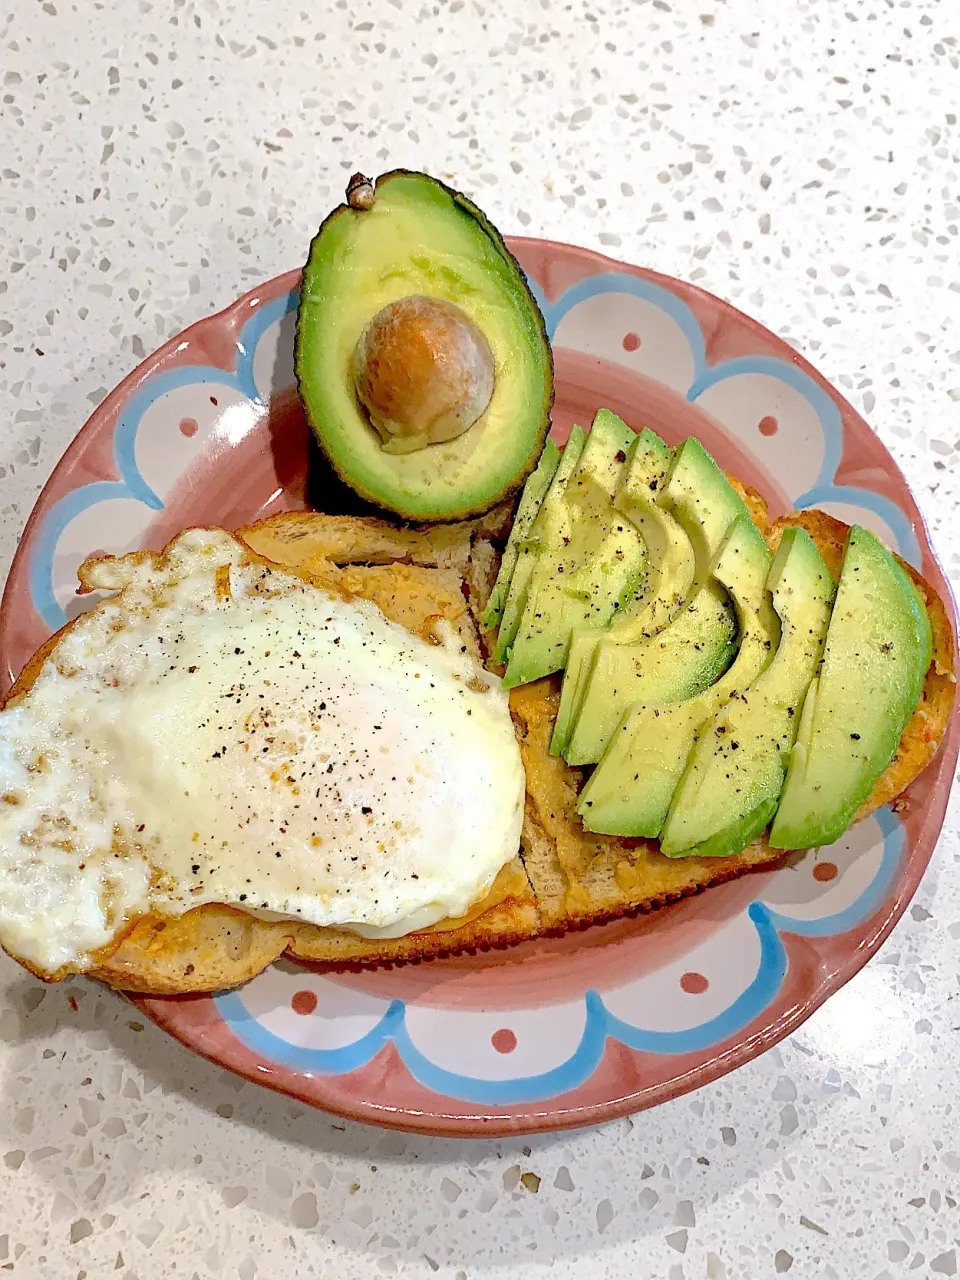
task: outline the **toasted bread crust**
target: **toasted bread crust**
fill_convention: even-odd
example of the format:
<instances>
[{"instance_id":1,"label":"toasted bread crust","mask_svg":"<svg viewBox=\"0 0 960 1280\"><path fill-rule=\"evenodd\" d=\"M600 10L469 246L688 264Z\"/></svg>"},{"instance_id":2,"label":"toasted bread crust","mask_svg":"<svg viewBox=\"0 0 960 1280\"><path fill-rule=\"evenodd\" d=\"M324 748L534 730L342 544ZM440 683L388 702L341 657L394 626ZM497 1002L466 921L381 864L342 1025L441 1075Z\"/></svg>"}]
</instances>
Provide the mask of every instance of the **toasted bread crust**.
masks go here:
<instances>
[{"instance_id":1,"label":"toasted bread crust","mask_svg":"<svg viewBox=\"0 0 960 1280\"><path fill-rule=\"evenodd\" d=\"M263 519L244 526L241 532L244 541L262 558L310 573L314 567L331 563L335 565L390 565L401 562L457 571L461 578L465 575L474 539L498 539L507 537L515 504L508 502L499 505L479 519L426 527L400 526L378 518L330 515L312 512L286 513Z\"/></svg>"},{"instance_id":2,"label":"toasted bread crust","mask_svg":"<svg viewBox=\"0 0 960 1280\"><path fill-rule=\"evenodd\" d=\"M585 775L548 752L559 693L558 676L512 690L511 707L527 774L528 793L520 858L505 867L490 898L470 918L392 940L366 940L346 931L284 921L264 921L228 906L202 906L177 919L142 918L109 952L102 953L92 974L115 987L157 995L226 989L248 980L282 955L325 968L352 968L413 962L506 946L547 934L558 934L653 909L782 858L761 837L734 859L666 859L654 842L586 834L574 808ZM383 521L298 513L261 521L240 531L256 559L266 559L344 596L370 598L388 616L417 632L439 613L458 628L470 650L477 653L476 621L485 604L499 559L494 543L507 533L502 511L480 520L425 530L400 529ZM907 727L896 756L858 815L859 819L900 794L933 758L945 733L954 704L953 635L944 604L930 585L905 565L925 596L933 626L934 654L919 707ZM821 512L793 513L769 525L764 500L731 478L750 508L754 520L775 548L783 529L792 523L808 529L832 571L839 572L848 526ZM9 696L12 701L29 688L62 632L45 643L24 669Z\"/></svg>"},{"instance_id":3,"label":"toasted bread crust","mask_svg":"<svg viewBox=\"0 0 960 1280\"><path fill-rule=\"evenodd\" d=\"M205 904L177 918L146 917L138 921L113 952L103 955L91 974L118 989L161 995L218 990L241 985L282 955L325 968L358 968L376 964L422 961L459 953L505 947L539 934L540 917L522 861L516 857L505 867L488 899L493 905L452 928L448 925L397 939L369 940L344 930L288 921L267 921L227 905Z\"/></svg>"}]
</instances>

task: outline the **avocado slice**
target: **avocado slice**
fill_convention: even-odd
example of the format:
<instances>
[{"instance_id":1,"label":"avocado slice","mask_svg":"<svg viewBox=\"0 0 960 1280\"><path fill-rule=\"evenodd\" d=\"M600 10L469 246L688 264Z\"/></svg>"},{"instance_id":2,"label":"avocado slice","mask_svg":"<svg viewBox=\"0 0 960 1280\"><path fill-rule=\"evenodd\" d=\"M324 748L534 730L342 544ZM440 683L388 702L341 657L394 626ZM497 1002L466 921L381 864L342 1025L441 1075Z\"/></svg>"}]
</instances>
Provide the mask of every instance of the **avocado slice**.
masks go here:
<instances>
[{"instance_id":1,"label":"avocado slice","mask_svg":"<svg viewBox=\"0 0 960 1280\"><path fill-rule=\"evenodd\" d=\"M644 544L637 528L614 507L614 499L635 433L618 416L603 408L597 412L577 467L565 488L563 498L567 516L566 526L552 544L543 541L504 677L505 688L534 681L565 666L571 633L577 628L604 628L623 600L634 595L645 564Z\"/></svg>"},{"instance_id":2,"label":"avocado slice","mask_svg":"<svg viewBox=\"0 0 960 1280\"><path fill-rule=\"evenodd\" d=\"M728 666L736 651L736 618L725 591L711 576L714 559L733 521L740 516L750 517L746 507L714 460L695 438L686 439L677 450L674 466L658 502L680 522L693 547L696 568L694 584L687 601L675 619L655 635L621 645L607 635L600 640L565 758L571 765L598 762L627 707L636 702L652 705L683 701L712 684Z\"/></svg>"},{"instance_id":3,"label":"avocado slice","mask_svg":"<svg viewBox=\"0 0 960 1280\"><path fill-rule=\"evenodd\" d=\"M641 449L636 450L616 495L616 505L641 531L648 553L648 571L647 590L632 609L619 617L609 629L608 638L620 644L634 643L655 634L677 615L695 580L696 560L693 545L682 524L668 508L657 500L673 468L675 454L652 432L646 429L638 440L646 457L640 462Z\"/></svg>"},{"instance_id":4,"label":"avocado slice","mask_svg":"<svg viewBox=\"0 0 960 1280\"><path fill-rule=\"evenodd\" d=\"M302 279L295 346L295 364L301 402L321 449L339 477L365 500L410 521L451 521L484 512L518 488L537 463L548 429L553 396L553 363L543 319L521 269L488 219L469 199L426 174L395 169L371 183L357 174L348 189L348 200L327 216L312 243Z\"/></svg>"},{"instance_id":5,"label":"avocado slice","mask_svg":"<svg viewBox=\"0 0 960 1280\"><path fill-rule=\"evenodd\" d=\"M642 591L618 614L605 635L614 643L632 643L657 632L677 615L694 581L695 559L691 541L675 517L656 500L673 465L674 453L656 434L646 427L634 438L615 498L615 506L639 529L646 548L647 566ZM550 751L561 756L567 750L575 723L579 717L600 638L594 629L579 629L572 635Z\"/></svg>"},{"instance_id":6,"label":"avocado slice","mask_svg":"<svg viewBox=\"0 0 960 1280\"><path fill-rule=\"evenodd\" d=\"M804 698L819 665L830 620L835 585L814 542L804 530L790 527L784 533L767 582L781 625L781 638L774 659L753 684L733 697L703 729L675 793L661 837L661 851L667 855L730 856L740 852L767 826L779 803L791 749L796 737Z\"/></svg>"},{"instance_id":7,"label":"avocado slice","mask_svg":"<svg viewBox=\"0 0 960 1280\"><path fill-rule=\"evenodd\" d=\"M923 601L905 570L873 533L855 524L849 535L819 675L811 684L805 698L797 741L792 751L779 806L769 834L772 848L797 849L831 844L841 836L895 754L904 729L919 702L932 652L931 624Z\"/></svg>"},{"instance_id":8,"label":"avocado slice","mask_svg":"<svg viewBox=\"0 0 960 1280\"><path fill-rule=\"evenodd\" d=\"M712 577L729 594L737 610L740 641L736 659L716 683L682 702L634 704L625 713L598 766L581 793L578 810L588 831L652 838L659 835L699 731L724 703L752 684L771 659L779 638L779 624L765 587L771 562L770 550L746 512L735 520L712 569Z\"/></svg>"},{"instance_id":9,"label":"avocado slice","mask_svg":"<svg viewBox=\"0 0 960 1280\"><path fill-rule=\"evenodd\" d=\"M556 546L569 532L569 518L564 498L565 489L578 464L587 440L587 433L575 424L565 445L555 472L526 538L520 547L508 590L493 657L494 661L501 664L507 662L522 618L534 572L543 546Z\"/></svg>"},{"instance_id":10,"label":"avocado slice","mask_svg":"<svg viewBox=\"0 0 960 1280\"><path fill-rule=\"evenodd\" d=\"M499 626L503 613L521 547L527 538L545 495L548 490L561 458L560 450L554 442L548 438L535 470L527 479L515 516L491 596L481 619L483 626L490 629Z\"/></svg>"}]
</instances>

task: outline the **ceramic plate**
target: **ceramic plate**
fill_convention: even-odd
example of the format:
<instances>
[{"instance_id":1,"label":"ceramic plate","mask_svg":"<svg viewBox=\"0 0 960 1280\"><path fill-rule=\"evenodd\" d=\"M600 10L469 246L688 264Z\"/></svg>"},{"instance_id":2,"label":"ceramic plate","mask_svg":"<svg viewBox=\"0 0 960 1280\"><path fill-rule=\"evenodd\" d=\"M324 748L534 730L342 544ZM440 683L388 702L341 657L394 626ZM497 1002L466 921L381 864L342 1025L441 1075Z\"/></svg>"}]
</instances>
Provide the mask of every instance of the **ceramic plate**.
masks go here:
<instances>
[{"instance_id":1,"label":"ceramic plate","mask_svg":"<svg viewBox=\"0 0 960 1280\"><path fill-rule=\"evenodd\" d=\"M718 1077L779 1041L866 963L903 911L921 878L941 826L958 750L957 721L938 760L910 789L907 805L880 811L837 843L780 869L748 876L649 916L501 952L358 974L322 974L281 961L240 990L212 997L136 999L143 1011L188 1047L247 1077L332 1111L401 1128L465 1135L541 1130L588 1124L653 1105ZM849 405L783 342L731 307L688 285L566 246L522 239L511 242L537 293L556 355L555 440L605 404L636 428L648 424L672 443L695 433L724 466L763 492L773 513L814 505L873 529L950 598L913 499L891 456ZM89 554L158 547L186 524L239 524L305 503L308 435L295 392L291 352L299 274L291 273L265 285L167 344L108 396L67 451L36 504L9 577L0 620L0 657L5 688L40 643L89 602L76 596L76 566Z\"/></svg>"}]
</instances>

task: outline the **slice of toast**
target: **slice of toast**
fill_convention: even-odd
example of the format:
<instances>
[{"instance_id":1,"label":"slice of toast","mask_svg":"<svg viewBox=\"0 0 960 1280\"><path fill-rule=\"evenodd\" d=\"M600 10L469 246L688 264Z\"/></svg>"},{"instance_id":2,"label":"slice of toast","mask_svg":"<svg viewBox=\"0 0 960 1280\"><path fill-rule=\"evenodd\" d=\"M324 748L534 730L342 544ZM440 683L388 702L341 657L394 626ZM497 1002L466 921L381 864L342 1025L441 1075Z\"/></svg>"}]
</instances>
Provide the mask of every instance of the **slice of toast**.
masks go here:
<instances>
[{"instance_id":1,"label":"slice of toast","mask_svg":"<svg viewBox=\"0 0 960 1280\"><path fill-rule=\"evenodd\" d=\"M648 910L782 857L760 838L735 859L665 859L654 842L585 833L574 808L586 774L548 753L561 682L556 675L511 691L510 702L527 776L527 800L521 855L504 869L487 899L464 918L394 940L365 940L346 931L283 921L265 921L226 906L204 906L171 921L150 917L137 922L112 953L103 956L93 975L121 989L163 994L222 989L243 983L283 953L320 966L351 967L431 959L468 950L485 950ZM258 522L239 533L257 555L299 573L331 591L371 599L387 615L413 631L429 629L438 614L455 626L471 651L478 652L477 621L492 587L509 519L499 510L483 520L428 530L399 529L382 521L299 513ZM863 816L900 793L932 759L945 733L954 701L953 636L944 606L932 588L911 571L927 600L934 632L934 655L919 708L906 730L896 757L858 816ZM756 522L775 547L786 524L802 524L813 535L833 572L838 572L848 527L821 512L796 513L768 526L765 503L752 491L738 485ZM25 692L55 641L55 636L26 667L10 696Z\"/></svg>"}]
</instances>

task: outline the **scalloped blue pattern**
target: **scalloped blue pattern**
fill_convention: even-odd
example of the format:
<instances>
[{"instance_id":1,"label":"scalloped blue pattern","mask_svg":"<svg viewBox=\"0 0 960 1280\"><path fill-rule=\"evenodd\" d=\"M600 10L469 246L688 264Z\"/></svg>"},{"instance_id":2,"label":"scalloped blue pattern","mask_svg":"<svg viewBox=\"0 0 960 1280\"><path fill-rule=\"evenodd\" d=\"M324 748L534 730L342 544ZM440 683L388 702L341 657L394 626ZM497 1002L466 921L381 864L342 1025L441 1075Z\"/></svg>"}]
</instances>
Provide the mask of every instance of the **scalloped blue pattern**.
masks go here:
<instances>
[{"instance_id":1,"label":"scalloped blue pattern","mask_svg":"<svg viewBox=\"0 0 960 1280\"><path fill-rule=\"evenodd\" d=\"M214 383L234 389L254 403L262 403L254 378L254 363L256 348L266 329L279 318L296 308L299 295L294 291L252 311L236 343L237 361L233 372L206 365L188 365L154 375L133 394L122 410L113 437L114 462L121 480L95 482L72 491L51 508L34 538L28 570L29 591L36 611L52 632L59 630L68 620L54 593L53 568L58 542L66 526L83 511L102 501L119 498L130 498L157 512L165 507L163 502L141 475L135 457L137 433L145 412L168 392L190 384Z\"/></svg>"},{"instance_id":2,"label":"scalloped blue pattern","mask_svg":"<svg viewBox=\"0 0 960 1280\"><path fill-rule=\"evenodd\" d=\"M664 1033L633 1025L607 1011L602 994L585 990L586 1024L576 1051L563 1063L544 1073L491 1081L454 1072L435 1064L413 1043L405 1024L405 1006L394 999L377 1025L354 1044L334 1050L299 1047L271 1033L247 1010L241 988L214 997L215 1006L234 1036L251 1051L303 1073L338 1074L364 1066L391 1040L412 1077L438 1094L463 1101L499 1107L541 1101L562 1096L587 1081L601 1061L609 1037L637 1051L677 1056L722 1045L758 1018L774 1000L787 973L788 957L780 934L789 933L813 938L843 933L869 917L887 894L905 850L905 833L900 819L888 809L875 814L883 835L883 855L876 875L857 900L842 912L817 920L796 919L757 901L746 909L760 941L760 958L756 974L745 990L724 1010L699 1026Z\"/></svg>"},{"instance_id":3,"label":"scalloped blue pattern","mask_svg":"<svg viewBox=\"0 0 960 1280\"><path fill-rule=\"evenodd\" d=\"M631 274L611 272L589 277L566 291L552 304L537 287L534 291L544 316L548 335L552 339L562 318L577 304L602 293L627 293L659 307L678 325L688 339L696 371L685 398L693 404L708 388L739 374L764 374L778 379L803 395L816 413L821 425L825 447L823 464L815 486L795 500L796 509L806 509L829 501L848 502L881 517L896 538L898 551L908 563L919 569L923 558L914 529L902 509L882 495L868 489L836 486L835 477L843 452L843 428L839 410L829 394L803 370L783 358L759 355L736 358L713 366L707 364L704 338L696 317L684 301L663 287Z\"/></svg>"}]
</instances>

